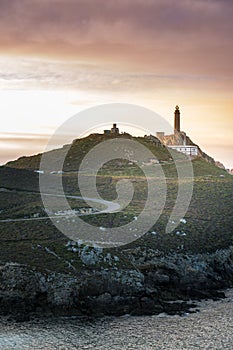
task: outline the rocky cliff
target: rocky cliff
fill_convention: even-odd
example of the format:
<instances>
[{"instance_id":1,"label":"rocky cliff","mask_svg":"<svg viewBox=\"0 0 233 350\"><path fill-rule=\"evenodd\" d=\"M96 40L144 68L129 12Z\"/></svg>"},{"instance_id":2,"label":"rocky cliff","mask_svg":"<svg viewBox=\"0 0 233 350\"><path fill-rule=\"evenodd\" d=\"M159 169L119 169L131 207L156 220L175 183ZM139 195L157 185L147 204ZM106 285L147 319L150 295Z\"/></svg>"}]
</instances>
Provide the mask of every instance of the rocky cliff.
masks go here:
<instances>
[{"instance_id":1,"label":"rocky cliff","mask_svg":"<svg viewBox=\"0 0 233 350\"><path fill-rule=\"evenodd\" d=\"M183 132L177 132L177 133L170 135L165 135L162 139L161 137L161 142L168 146L171 145L181 145L185 144L188 145L197 146L198 148L198 156L202 158L208 162L211 163L215 164L215 160L204 152L202 151L200 147L196 144Z\"/></svg>"},{"instance_id":2,"label":"rocky cliff","mask_svg":"<svg viewBox=\"0 0 233 350\"><path fill-rule=\"evenodd\" d=\"M91 269L87 267L79 273L62 274L48 271L42 272L24 265L9 263L0 265L0 314L13 314L21 320L33 312L60 315L83 315L94 316L130 314L134 315L147 314L157 314L163 312L171 314L183 312L194 306L189 300L194 299L224 297L224 294L216 291L233 285L233 247L210 254L188 255L175 253L166 255L160 251L138 247L133 250L129 250L128 254L135 268L126 269L110 268Z\"/></svg>"}]
</instances>

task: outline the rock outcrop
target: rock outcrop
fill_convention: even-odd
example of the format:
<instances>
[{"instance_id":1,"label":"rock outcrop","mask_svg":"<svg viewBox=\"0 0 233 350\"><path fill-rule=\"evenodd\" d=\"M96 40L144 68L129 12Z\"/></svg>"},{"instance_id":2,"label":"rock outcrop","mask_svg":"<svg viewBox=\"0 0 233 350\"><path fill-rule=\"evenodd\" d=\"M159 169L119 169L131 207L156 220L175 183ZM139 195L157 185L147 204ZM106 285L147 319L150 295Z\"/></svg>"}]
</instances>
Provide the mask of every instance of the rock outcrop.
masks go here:
<instances>
[{"instance_id":1,"label":"rock outcrop","mask_svg":"<svg viewBox=\"0 0 233 350\"><path fill-rule=\"evenodd\" d=\"M222 169L226 170L225 166L220 162L219 161L215 161L215 165L221 169Z\"/></svg>"},{"instance_id":2,"label":"rock outcrop","mask_svg":"<svg viewBox=\"0 0 233 350\"><path fill-rule=\"evenodd\" d=\"M165 135L160 141L167 146L174 145L184 145L184 142L186 145L197 146L198 150L198 156L210 163L215 164L215 160L204 152L202 151L200 147L196 144L183 132L177 132L177 133L169 135Z\"/></svg>"},{"instance_id":3,"label":"rock outcrop","mask_svg":"<svg viewBox=\"0 0 233 350\"><path fill-rule=\"evenodd\" d=\"M146 250L139 247L127 252L135 268L121 269L115 267L94 269L86 268L79 272L67 274L63 274L56 272L44 272L33 269L25 265L10 263L0 264L0 314L27 315L31 313L48 313L58 315L83 315L94 316L132 314L132 315L155 314L166 312L172 314L187 311L193 304L189 301L195 299L224 297L224 293L217 291L223 288L230 287L233 283L233 247L210 254L195 255L175 254L164 255L162 252L150 249Z\"/></svg>"}]
</instances>

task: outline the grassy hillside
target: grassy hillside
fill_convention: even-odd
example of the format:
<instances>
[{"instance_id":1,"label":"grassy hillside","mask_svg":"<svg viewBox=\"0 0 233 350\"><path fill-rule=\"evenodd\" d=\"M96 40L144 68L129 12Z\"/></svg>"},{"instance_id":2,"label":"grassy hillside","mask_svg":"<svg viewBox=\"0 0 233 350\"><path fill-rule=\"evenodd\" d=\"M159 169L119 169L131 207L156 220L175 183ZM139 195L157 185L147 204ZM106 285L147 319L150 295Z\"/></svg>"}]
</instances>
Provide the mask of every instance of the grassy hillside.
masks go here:
<instances>
[{"instance_id":1,"label":"grassy hillside","mask_svg":"<svg viewBox=\"0 0 233 350\"><path fill-rule=\"evenodd\" d=\"M92 134L88 136L89 137L74 140L71 145L66 145L59 149L48 152L49 160L50 158L51 171L61 170L58 167L57 158L67 152L63 171L77 171L82 160L85 154L86 154L95 146L101 142L112 139L117 138L115 137L136 140L140 142L146 146L156 157L162 161L168 161L171 156L165 147L160 144L159 148L156 143L154 143L149 140L142 138L135 138L127 134L112 135L96 134ZM38 170L40 167L41 154L27 157L20 157L19 159L7 163L6 166L9 167L21 169Z\"/></svg>"},{"instance_id":2,"label":"grassy hillside","mask_svg":"<svg viewBox=\"0 0 233 350\"><path fill-rule=\"evenodd\" d=\"M39 175L33 171L29 171L24 169L12 168L4 166L0 166L0 188L4 187L5 188L22 190L29 191L34 191L38 192L39 190Z\"/></svg>"},{"instance_id":3,"label":"grassy hillside","mask_svg":"<svg viewBox=\"0 0 233 350\"><path fill-rule=\"evenodd\" d=\"M177 192L177 183L175 179L168 180L168 193L166 205L160 218L145 236L127 246L117 250L118 256L120 251L125 261L127 257L125 250L142 246L161 250L167 252L174 251L183 253L188 252L198 253L203 252L210 252L233 245L233 225L232 208L233 180L224 178L201 178L195 180L193 197L185 217L186 223L182 223L170 234L165 234L165 228L175 201ZM25 263L44 269L53 269L61 271L67 270L67 261L78 269L82 267L79 256L71 251L67 251L66 245L69 239L57 230L44 211L39 194L15 190L0 192L0 220L32 218L39 216L46 218L43 220L0 222L1 260ZM94 225L107 227L118 226L130 221L139 214L145 202L145 181L136 182L134 178L135 194L132 204L121 213L82 217L86 221ZM100 191L103 198L110 199L115 198L115 188L118 178L114 176L110 181L108 177L99 177ZM71 200L70 205L74 209L88 207L84 201ZM105 250L111 253L115 255L115 249ZM67 218L67 223L72 219Z\"/></svg>"},{"instance_id":4,"label":"grassy hillside","mask_svg":"<svg viewBox=\"0 0 233 350\"><path fill-rule=\"evenodd\" d=\"M166 205L161 216L154 226L143 237L127 246L117 249L104 250L106 255L108 251L121 257L119 264L127 264L127 249L134 249L139 246L153 248L168 252L172 251L184 253L189 252L195 253L210 252L233 245L233 206L232 202L233 188L233 177L223 170L199 158L192 161L195 175L193 197L183 222L172 233L166 234L165 228L177 196L178 185L176 169L169 153L164 147L159 147L148 140L143 138L136 139L146 145L158 158L166 176L168 189ZM1 247L0 252L2 261L11 261L29 264L38 268L62 271L72 271L73 268L80 269L83 265L79 257L74 251L67 249L66 245L69 239L59 232L47 216L42 204L39 192L39 175L32 170L39 169L40 154L32 157L23 157L0 168L0 239ZM105 164L99 171L97 178L97 187L100 194L104 199L111 200L116 199L116 186L119 179L127 178L132 181L134 188L134 197L129 206L122 212L115 214L90 215L82 218L93 225L109 227L118 226L129 222L140 213L144 206L147 195L147 184L142 171L136 164L130 164L125 161L116 160ZM74 141L67 156L64 174L48 174L43 176L62 176L65 193L80 195L77 185L77 170L84 154L100 141L110 138L104 135L91 135L86 138ZM88 208L88 204L81 200L68 199L72 209ZM66 146L61 149L50 152L51 156L51 171L56 170L56 154L65 151ZM128 135L121 135L118 137L131 137ZM57 210L59 210L59 200L57 200ZM67 217L67 225L71 218ZM147 167L159 166L155 164ZM9 221L17 219L22 221Z\"/></svg>"},{"instance_id":5,"label":"grassy hillside","mask_svg":"<svg viewBox=\"0 0 233 350\"><path fill-rule=\"evenodd\" d=\"M131 139L139 142L151 151L159 161L167 177L176 177L177 175L172 156L174 154L176 159L185 159L185 156L173 150L168 151L166 147L159 142L155 142L153 139L140 137L133 137L128 134L111 135L97 134L92 134L87 137L74 140L71 145L66 145L59 149L48 152L49 171L59 171L58 158L67 153L64 164L63 169L64 172L68 172L77 171L84 156L95 146L104 141L118 137L121 138ZM100 175L139 176L143 173L136 164L132 164L129 166L126 161L113 160L112 162L104 166L104 168L100 170ZM192 160L195 176L218 176L223 175L229 178L229 174L224 170L219 168L212 163L209 163L200 157ZM9 162L4 166L11 168L29 170L36 170L40 169L41 154L37 154L37 155L25 157L21 157L14 161Z\"/></svg>"}]
</instances>

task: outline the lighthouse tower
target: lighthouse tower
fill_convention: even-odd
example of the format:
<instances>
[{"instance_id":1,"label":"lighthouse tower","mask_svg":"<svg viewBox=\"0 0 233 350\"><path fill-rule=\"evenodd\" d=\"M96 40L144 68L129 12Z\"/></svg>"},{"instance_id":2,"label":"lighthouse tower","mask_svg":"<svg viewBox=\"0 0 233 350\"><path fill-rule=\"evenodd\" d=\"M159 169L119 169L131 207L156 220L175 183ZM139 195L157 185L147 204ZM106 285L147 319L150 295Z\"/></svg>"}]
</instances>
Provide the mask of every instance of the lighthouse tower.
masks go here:
<instances>
[{"instance_id":1,"label":"lighthouse tower","mask_svg":"<svg viewBox=\"0 0 233 350\"><path fill-rule=\"evenodd\" d=\"M174 118L174 133L179 132L180 132L180 113L179 106L177 106L175 107Z\"/></svg>"}]
</instances>

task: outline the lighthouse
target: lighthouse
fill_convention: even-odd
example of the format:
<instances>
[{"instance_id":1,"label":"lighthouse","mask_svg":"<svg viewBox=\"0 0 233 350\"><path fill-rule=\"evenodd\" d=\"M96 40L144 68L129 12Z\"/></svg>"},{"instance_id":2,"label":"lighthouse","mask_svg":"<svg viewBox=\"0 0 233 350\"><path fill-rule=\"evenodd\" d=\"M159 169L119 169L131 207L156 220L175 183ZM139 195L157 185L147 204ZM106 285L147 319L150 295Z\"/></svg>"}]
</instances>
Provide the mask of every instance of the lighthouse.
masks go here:
<instances>
[{"instance_id":1,"label":"lighthouse","mask_svg":"<svg viewBox=\"0 0 233 350\"><path fill-rule=\"evenodd\" d=\"M179 106L177 106L175 107L174 118L174 133L179 132L180 132L180 113Z\"/></svg>"}]
</instances>

